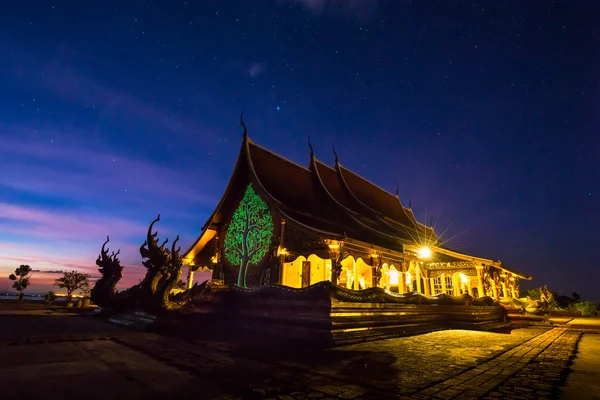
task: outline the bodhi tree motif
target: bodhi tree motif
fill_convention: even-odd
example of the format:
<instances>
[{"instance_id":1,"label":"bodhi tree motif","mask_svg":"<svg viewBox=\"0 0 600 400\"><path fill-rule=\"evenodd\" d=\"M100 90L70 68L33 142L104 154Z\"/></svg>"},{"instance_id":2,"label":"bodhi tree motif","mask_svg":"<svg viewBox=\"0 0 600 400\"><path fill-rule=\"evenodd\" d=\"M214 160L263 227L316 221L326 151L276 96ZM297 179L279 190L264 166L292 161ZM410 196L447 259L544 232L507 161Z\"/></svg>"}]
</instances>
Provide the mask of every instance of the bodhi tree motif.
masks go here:
<instances>
[{"instance_id":1,"label":"bodhi tree motif","mask_svg":"<svg viewBox=\"0 0 600 400\"><path fill-rule=\"evenodd\" d=\"M250 184L247 188L243 198L234 213L229 223L224 242L224 252L227 259L232 265L239 265L239 269L237 285L242 287L246 287L246 280L247 268L249 264L258 264L267 253L270 246L274 228L271 215L268 208L267 204L259 197Z\"/></svg>"}]
</instances>

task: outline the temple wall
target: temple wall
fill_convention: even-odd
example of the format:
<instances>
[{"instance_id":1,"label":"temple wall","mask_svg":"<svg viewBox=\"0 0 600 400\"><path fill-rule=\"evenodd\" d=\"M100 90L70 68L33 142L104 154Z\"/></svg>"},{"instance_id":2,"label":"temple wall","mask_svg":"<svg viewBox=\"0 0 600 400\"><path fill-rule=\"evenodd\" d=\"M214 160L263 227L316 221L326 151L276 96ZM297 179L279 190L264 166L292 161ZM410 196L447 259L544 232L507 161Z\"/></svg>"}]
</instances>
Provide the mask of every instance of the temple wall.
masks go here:
<instances>
[{"instance_id":1,"label":"temple wall","mask_svg":"<svg viewBox=\"0 0 600 400\"><path fill-rule=\"evenodd\" d=\"M482 330L503 326L505 321L505 309L499 305L484 306L462 305L443 305L342 302L326 298L310 300L301 300L262 298L250 298L241 296L221 312L227 313L232 325L231 329L243 335L251 334L271 337L282 340L300 340L320 346L332 346L429 332L445 329L465 329Z\"/></svg>"}]
</instances>

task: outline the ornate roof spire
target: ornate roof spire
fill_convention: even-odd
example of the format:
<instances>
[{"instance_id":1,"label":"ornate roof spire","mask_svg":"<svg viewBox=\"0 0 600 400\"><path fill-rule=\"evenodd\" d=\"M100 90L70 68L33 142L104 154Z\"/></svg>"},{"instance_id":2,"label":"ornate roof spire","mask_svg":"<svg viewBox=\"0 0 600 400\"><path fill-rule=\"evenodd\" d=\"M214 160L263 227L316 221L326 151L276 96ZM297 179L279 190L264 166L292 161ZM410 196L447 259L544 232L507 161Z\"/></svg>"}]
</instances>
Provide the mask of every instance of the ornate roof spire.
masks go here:
<instances>
[{"instance_id":1,"label":"ornate roof spire","mask_svg":"<svg viewBox=\"0 0 600 400\"><path fill-rule=\"evenodd\" d=\"M395 194L396 198L399 198L399 184L397 181L397 186Z\"/></svg>"},{"instance_id":2,"label":"ornate roof spire","mask_svg":"<svg viewBox=\"0 0 600 400\"><path fill-rule=\"evenodd\" d=\"M310 149L310 155L312 159L314 156L314 151L312 145L311 146L310 136L308 136L308 145Z\"/></svg>"},{"instance_id":3,"label":"ornate roof spire","mask_svg":"<svg viewBox=\"0 0 600 400\"><path fill-rule=\"evenodd\" d=\"M335 149L335 144L332 145L333 152L335 156L335 164L338 164L339 162L338 155Z\"/></svg>"},{"instance_id":4,"label":"ornate roof spire","mask_svg":"<svg viewBox=\"0 0 600 400\"><path fill-rule=\"evenodd\" d=\"M409 201L408 208L412 208L412 198L409 198Z\"/></svg>"},{"instance_id":5,"label":"ornate roof spire","mask_svg":"<svg viewBox=\"0 0 600 400\"><path fill-rule=\"evenodd\" d=\"M240 118L240 122L241 124L244 129L243 133L243 137L244 139L247 138L247 129L245 124L243 120L244 111L243 113L242 111Z\"/></svg>"}]
</instances>

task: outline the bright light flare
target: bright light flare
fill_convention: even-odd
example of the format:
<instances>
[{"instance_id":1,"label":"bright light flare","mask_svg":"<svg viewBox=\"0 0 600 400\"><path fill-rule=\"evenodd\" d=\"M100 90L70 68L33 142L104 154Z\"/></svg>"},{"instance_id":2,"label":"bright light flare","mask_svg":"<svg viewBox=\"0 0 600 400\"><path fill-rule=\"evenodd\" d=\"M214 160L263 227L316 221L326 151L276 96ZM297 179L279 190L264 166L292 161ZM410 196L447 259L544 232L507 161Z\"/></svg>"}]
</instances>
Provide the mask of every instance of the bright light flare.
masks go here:
<instances>
[{"instance_id":1,"label":"bright light flare","mask_svg":"<svg viewBox=\"0 0 600 400\"><path fill-rule=\"evenodd\" d=\"M427 247L423 247L418 250L418 253L421 258L429 258L431 255L431 250Z\"/></svg>"},{"instance_id":2,"label":"bright light flare","mask_svg":"<svg viewBox=\"0 0 600 400\"><path fill-rule=\"evenodd\" d=\"M398 285L399 279L399 272L396 270L389 270L388 274L389 276L389 284L392 285Z\"/></svg>"}]
</instances>

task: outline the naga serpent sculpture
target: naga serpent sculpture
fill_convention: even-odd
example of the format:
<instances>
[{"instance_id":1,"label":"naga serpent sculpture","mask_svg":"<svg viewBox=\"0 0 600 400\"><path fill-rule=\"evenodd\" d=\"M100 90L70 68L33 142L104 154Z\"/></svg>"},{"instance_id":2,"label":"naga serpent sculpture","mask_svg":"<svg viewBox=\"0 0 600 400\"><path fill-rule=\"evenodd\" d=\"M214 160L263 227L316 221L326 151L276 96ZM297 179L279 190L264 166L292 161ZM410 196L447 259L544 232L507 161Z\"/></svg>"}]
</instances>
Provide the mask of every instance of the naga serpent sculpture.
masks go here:
<instances>
[{"instance_id":1,"label":"naga serpent sculpture","mask_svg":"<svg viewBox=\"0 0 600 400\"><path fill-rule=\"evenodd\" d=\"M175 249L179 239L178 235L170 250L164 246L169 242L167 238L159 247L158 232L151 233L156 222L160 221L160 214L148 227L146 242L140 247L140 253L143 259L142 263L147 270L144 280L123 292L116 292L116 286L123 275L123 269L117 257L120 251L108 255L109 250L105 247L109 240L108 236L106 241L102 246L101 253L96 261L101 277L96 283L91 293L92 301L100 307L123 309L140 308L147 312L156 313L163 311L176 309L184 305L189 296L179 294L176 301L171 295L171 291L181 278L183 261L180 255L180 248Z\"/></svg>"},{"instance_id":2,"label":"naga serpent sculpture","mask_svg":"<svg viewBox=\"0 0 600 400\"><path fill-rule=\"evenodd\" d=\"M536 315L544 315L548 313L550 305L554 297L551 291L550 291L545 284L540 290L540 300L534 300L529 296L517 299L509 298L501 300L501 304L506 307L511 307L519 309L520 313Z\"/></svg>"},{"instance_id":3,"label":"naga serpent sculpture","mask_svg":"<svg viewBox=\"0 0 600 400\"><path fill-rule=\"evenodd\" d=\"M116 289L116 285L123 275L122 273L123 269L118 258L120 250L109 255L109 250L105 247L110 240L108 236L106 240L102 246L100 254L95 264L99 267L99 271L102 276L96 283L94 287L91 291L91 300L100 307L109 307L114 306L113 302L115 299Z\"/></svg>"}]
</instances>

